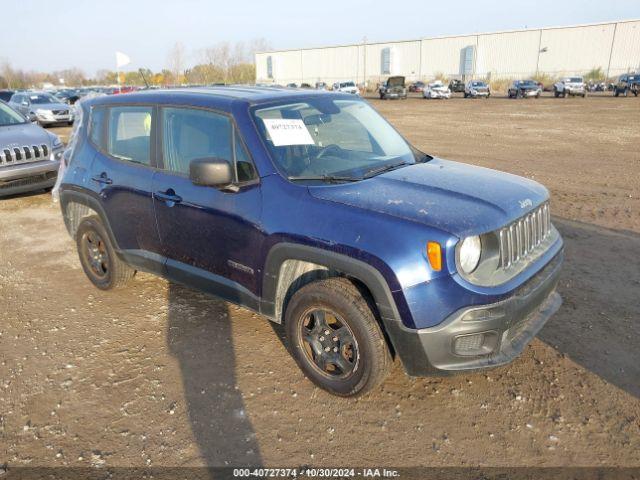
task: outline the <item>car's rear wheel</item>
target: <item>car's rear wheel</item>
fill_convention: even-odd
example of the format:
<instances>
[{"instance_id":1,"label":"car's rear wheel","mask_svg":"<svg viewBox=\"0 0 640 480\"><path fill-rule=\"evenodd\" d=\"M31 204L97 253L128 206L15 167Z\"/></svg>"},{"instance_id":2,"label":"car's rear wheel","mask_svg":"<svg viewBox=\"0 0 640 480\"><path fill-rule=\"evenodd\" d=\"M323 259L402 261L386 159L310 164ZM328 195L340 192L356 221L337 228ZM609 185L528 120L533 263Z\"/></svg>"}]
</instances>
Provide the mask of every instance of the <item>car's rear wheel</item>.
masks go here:
<instances>
[{"instance_id":1,"label":"car's rear wheel","mask_svg":"<svg viewBox=\"0 0 640 480\"><path fill-rule=\"evenodd\" d=\"M387 375L392 365L392 359L381 329L369 304L352 282L344 278L332 278L313 282L303 287L292 296L285 313L285 324L289 347L292 355L306 376L319 387L335 395L346 397L362 395L381 383Z\"/></svg>"},{"instance_id":2,"label":"car's rear wheel","mask_svg":"<svg viewBox=\"0 0 640 480\"><path fill-rule=\"evenodd\" d=\"M125 285L135 274L135 270L118 258L112 245L107 232L98 217L88 217L81 222L76 233L76 243L80 261L84 271L91 282L100 289L107 290Z\"/></svg>"}]
</instances>

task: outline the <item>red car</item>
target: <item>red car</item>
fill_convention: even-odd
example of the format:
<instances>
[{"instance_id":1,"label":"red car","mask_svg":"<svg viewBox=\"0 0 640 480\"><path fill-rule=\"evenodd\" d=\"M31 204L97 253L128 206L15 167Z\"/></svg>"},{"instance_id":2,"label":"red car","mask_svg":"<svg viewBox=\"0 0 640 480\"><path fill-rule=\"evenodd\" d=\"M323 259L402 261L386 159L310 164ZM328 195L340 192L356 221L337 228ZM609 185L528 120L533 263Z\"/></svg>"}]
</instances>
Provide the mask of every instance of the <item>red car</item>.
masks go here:
<instances>
[{"instance_id":1,"label":"red car","mask_svg":"<svg viewBox=\"0 0 640 480\"><path fill-rule=\"evenodd\" d=\"M425 82L418 81L413 83L408 87L409 92L418 92L418 93L423 91L425 86Z\"/></svg>"}]
</instances>

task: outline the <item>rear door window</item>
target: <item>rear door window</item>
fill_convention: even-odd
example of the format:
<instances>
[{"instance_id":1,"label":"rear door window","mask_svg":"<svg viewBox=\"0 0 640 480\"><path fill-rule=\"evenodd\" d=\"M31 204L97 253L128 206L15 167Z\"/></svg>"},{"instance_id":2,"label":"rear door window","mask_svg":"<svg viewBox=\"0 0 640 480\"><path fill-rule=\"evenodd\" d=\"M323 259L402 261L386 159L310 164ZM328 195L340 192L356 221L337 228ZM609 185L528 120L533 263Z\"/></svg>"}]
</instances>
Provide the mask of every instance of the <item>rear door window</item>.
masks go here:
<instances>
[{"instance_id":1,"label":"rear door window","mask_svg":"<svg viewBox=\"0 0 640 480\"><path fill-rule=\"evenodd\" d=\"M152 107L144 106L119 106L110 108L109 113L109 129L107 145L107 153L113 157L122 160L145 165L150 165L151 151Z\"/></svg>"}]
</instances>

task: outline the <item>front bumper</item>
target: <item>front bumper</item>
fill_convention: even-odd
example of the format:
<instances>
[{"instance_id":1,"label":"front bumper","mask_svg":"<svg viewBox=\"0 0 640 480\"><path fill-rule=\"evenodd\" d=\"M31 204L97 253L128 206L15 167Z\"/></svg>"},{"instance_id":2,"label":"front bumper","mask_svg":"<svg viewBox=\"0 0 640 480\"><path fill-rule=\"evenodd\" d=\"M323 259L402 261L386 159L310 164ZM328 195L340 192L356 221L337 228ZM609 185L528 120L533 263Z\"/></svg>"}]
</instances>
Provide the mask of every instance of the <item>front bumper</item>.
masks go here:
<instances>
[{"instance_id":1,"label":"front bumper","mask_svg":"<svg viewBox=\"0 0 640 480\"><path fill-rule=\"evenodd\" d=\"M50 125L62 123L66 123L73 122L74 118L72 113L65 115L59 115L53 114L46 115L40 114L36 112L35 116L39 124L44 125Z\"/></svg>"},{"instance_id":2,"label":"front bumper","mask_svg":"<svg viewBox=\"0 0 640 480\"><path fill-rule=\"evenodd\" d=\"M431 91L433 92L429 92L424 95L425 98L434 99L448 99L452 96L450 92L435 92Z\"/></svg>"},{"instance_id":3,"label":"front bumper","mask_svg":"<svg viewBox=\"0 0 640 480\"><path fill-rule=\"evenodd\" d=\"M54 118L48 117L39 117L36 115L37 122L41 125L55 125L57 124L73 122L74 121L73 117L66 117L62 116Z\"/></svg>"},{"instance_id":4,"label":"front bumper","mask_svg":"<svg viewBox=\"0 0 640 480\"><path fill-rule=\"evenodd\" d=\"M406 98L407 96L406 92L386 92L382 95L386 98L392 99L395 98Z\"/></svg>"},{"instance_id":5,"label":"front bumper","mask_svg":"<svg viewBox=\"0 0 640 480\"><path fill-rule=\"evenodd\" d=\"M488 91L476 91L474 92L469 92L469 94L468 95L472 97L486 97L490 96L490 92Z\"/></svg>"},{"instance_id":6,"label":"front bumper","mask_svg":"<svg viewBox=\"0 0 640 480\"><path fill-rule=\"evenodd\" d=\"M419 329L408 329L399 322L385 322L388 333L408 375L415 376L423 376L478 369L503 365L515 359L561 305L561 296L555 292L563 260L563 253L561 250L541 271L517 289L505 300L491 304L464 308L452 314L442 323L434 327ZM460 339L477 339L479 334L482 340L475 351L471 350L464 353L458 350Z\"/></svg>"},{"instance_id":7,"label":"front bumper","mask_svg":"<svg viewBox=\"0 0 640 480\"><path fill-rule=\"evenodd\" d=\"M59 160L43 160L40 161L0 167L0 197L22 193L46 188L53 187L56 180L60 162Z\"/></svg>"}]
</instances>

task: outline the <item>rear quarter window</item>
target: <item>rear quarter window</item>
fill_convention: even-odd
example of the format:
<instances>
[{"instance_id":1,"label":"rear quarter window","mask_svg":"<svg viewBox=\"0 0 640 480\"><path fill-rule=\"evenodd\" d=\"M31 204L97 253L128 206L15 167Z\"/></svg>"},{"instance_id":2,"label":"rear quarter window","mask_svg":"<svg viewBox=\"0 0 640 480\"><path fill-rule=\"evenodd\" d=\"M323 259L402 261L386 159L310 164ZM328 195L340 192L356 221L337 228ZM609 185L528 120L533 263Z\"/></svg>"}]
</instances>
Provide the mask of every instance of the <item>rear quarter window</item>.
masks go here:
<instances>
[{"instance_id":1,"label":"rear quarter window","mask_svg":"<svg viewBox=\"0 0 640 480\"><path fill-rule=\"evenodd\" d=\"M105 107L94 107L91 111L89 123L89 137L91 142L99 149L106 152L106 132L105 127L107 111Z\"/></svg>"}]
</instances>

